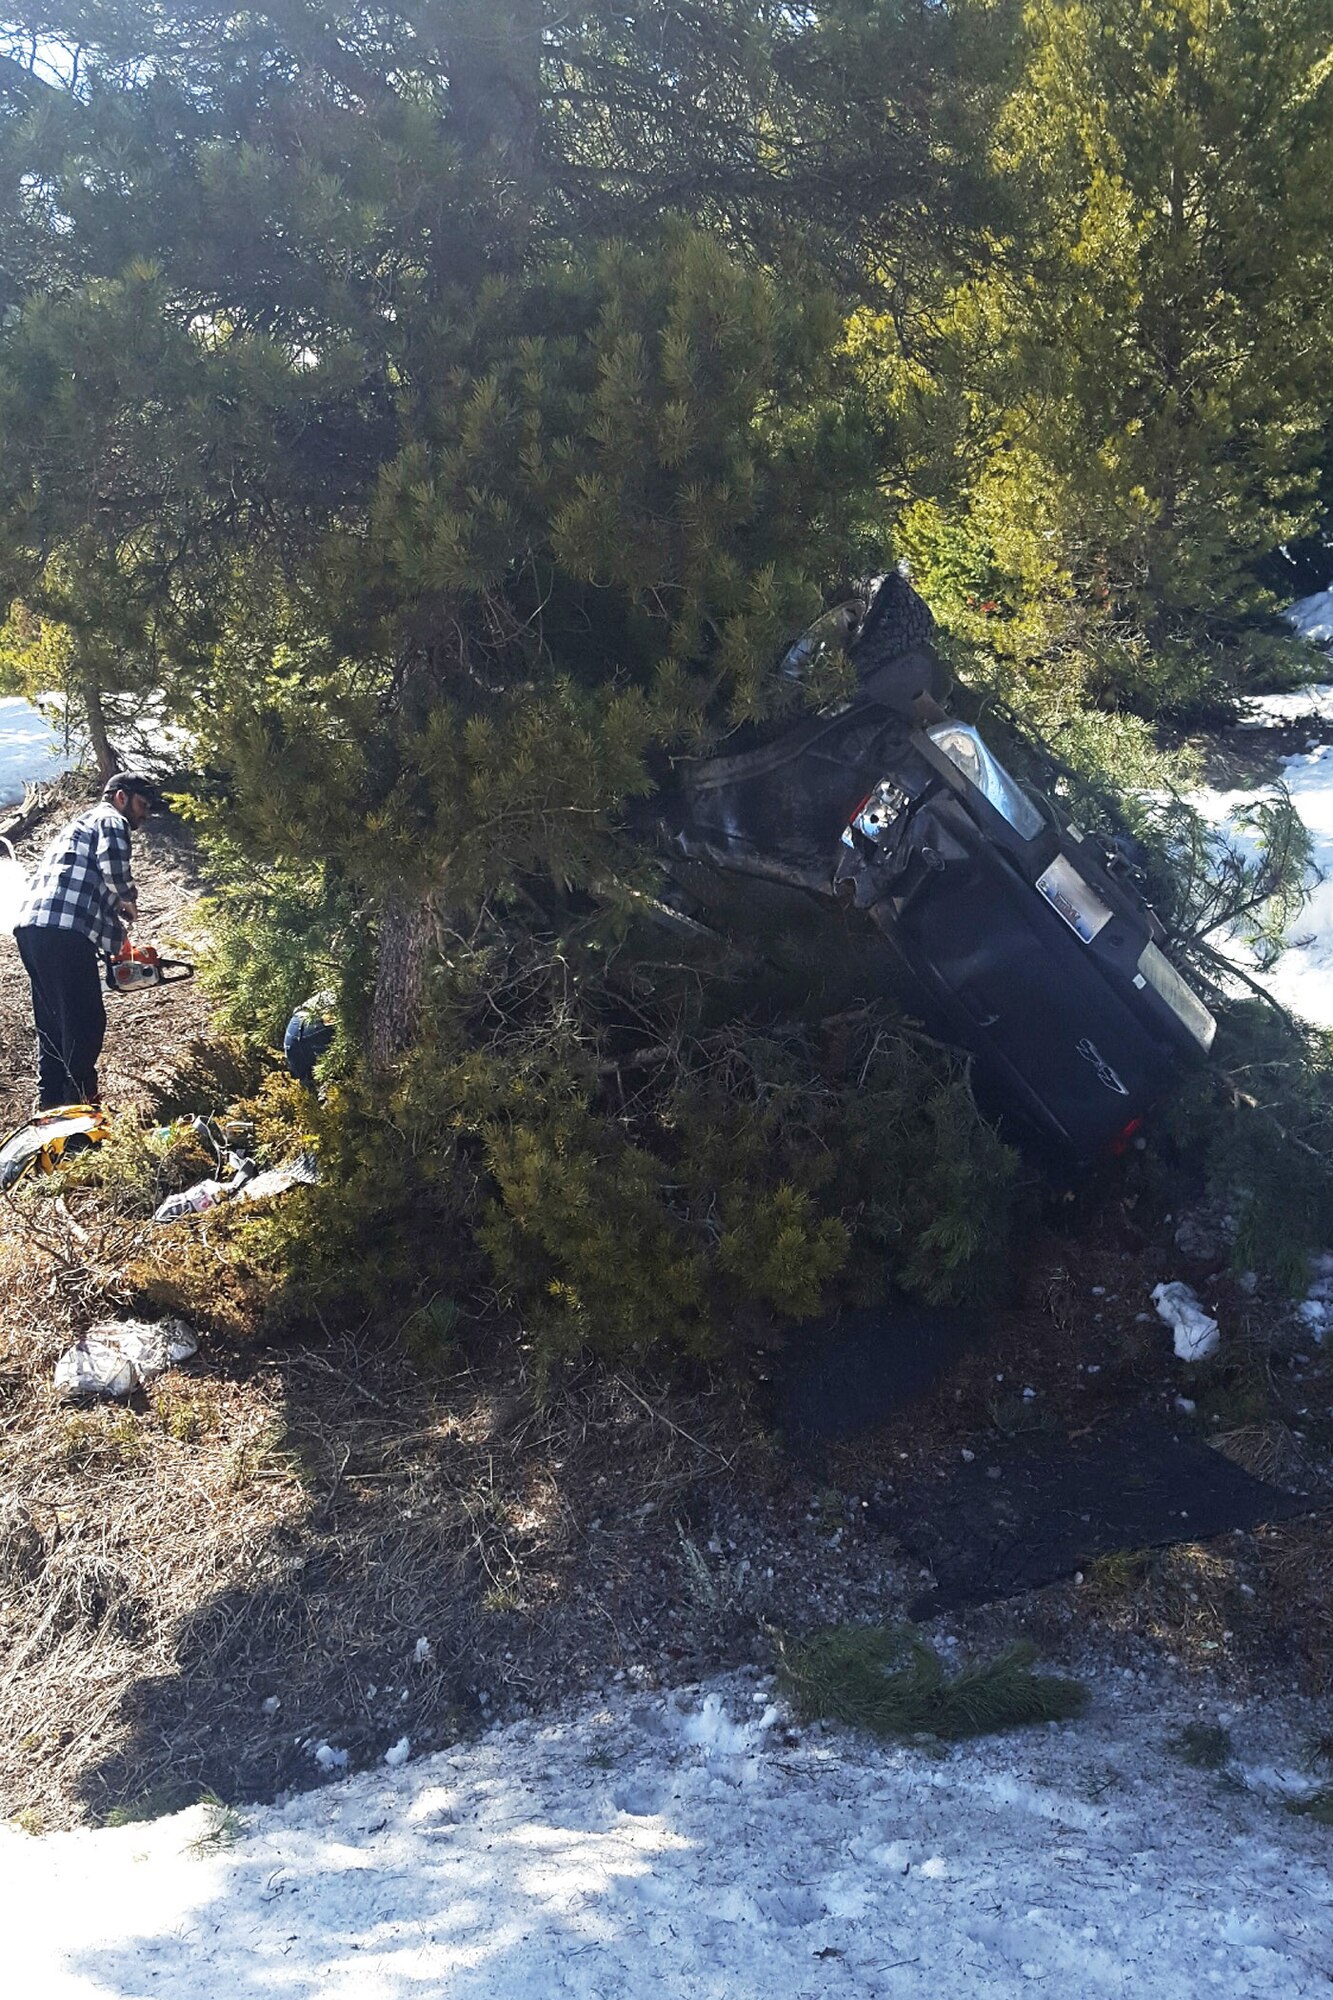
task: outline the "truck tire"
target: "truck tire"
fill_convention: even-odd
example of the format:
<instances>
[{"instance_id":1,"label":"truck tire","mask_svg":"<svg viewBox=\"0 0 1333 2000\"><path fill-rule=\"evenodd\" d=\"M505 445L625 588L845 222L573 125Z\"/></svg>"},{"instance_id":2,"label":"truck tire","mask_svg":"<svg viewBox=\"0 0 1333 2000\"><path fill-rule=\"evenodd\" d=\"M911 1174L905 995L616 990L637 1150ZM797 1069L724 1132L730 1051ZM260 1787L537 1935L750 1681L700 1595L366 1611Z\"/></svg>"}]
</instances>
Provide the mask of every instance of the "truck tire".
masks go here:
<instances>
[{"instance_id":1,"label":"truck tire","mask_svg":"<svg viewBox=\"0 0 1333 2000\"><path fill-rule=\"evenodd\" d=\"M888 708L909 714L917 697L925 695L938 700L945 690L945 675L933 648L936 621L922 598L896 570L883 578L848 649L864 695Z\"/></svg>"}]
</instances>

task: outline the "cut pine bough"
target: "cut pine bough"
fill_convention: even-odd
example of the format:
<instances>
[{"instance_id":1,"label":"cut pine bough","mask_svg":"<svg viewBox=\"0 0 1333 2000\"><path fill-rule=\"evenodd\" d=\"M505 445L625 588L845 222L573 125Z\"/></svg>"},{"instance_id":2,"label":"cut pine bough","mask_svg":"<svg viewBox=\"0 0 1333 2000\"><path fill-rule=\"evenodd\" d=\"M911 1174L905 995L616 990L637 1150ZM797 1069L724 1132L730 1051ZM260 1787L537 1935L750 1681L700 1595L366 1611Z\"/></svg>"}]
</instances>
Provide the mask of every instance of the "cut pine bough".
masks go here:
<instances>
[{"instance_id":1,"label":"cut pine bough","mask_svg":"<svg viewBox=\"0 0 1333 2000\"><path fill-rule=\"evenodd\" d=\"M879 1627L845 1625L828 1629L802 1641L783 1639L779 1651L779 1687L805 1720L823 1718L866 1729L880 1737L913 1737L923 1733L951 1741L1080 1716L1087 1706L1087 1691L1079 1682L1059 1675L1033 1672L1036 1649L1022 1641L991 1661L973 1663L951 1676L934 1648L914 1626Z\"/></svg>"}]
</instances>

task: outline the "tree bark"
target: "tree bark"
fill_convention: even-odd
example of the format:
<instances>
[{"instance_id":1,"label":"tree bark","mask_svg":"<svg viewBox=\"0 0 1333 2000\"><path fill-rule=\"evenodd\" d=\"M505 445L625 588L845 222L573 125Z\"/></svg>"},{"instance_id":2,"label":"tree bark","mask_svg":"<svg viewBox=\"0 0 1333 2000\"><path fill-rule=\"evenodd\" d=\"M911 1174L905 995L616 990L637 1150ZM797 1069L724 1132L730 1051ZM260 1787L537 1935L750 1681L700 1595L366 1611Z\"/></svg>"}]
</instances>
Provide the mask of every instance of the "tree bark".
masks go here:
<instances>
[{"instance_id":1,"label":"tree bark","mask_svg":"<svg viewBox=\"0 0 1333 2000\"><path fill-rule=\"evenodd\" d=\"M100 689L94 680L85 679L83 683L84 706L91 748L96 761L99 778L104 784L117 768L117 757L109 739L105 714Z\"/></svg>"},{"instance_id":2,"label":"tree bark","mask_svg":"<svg viewBox=\"0 0 1333 2000\"><path fill-rule=\"evenodd\" d=\"M531 220L533 181L540 151L542 34L550 0L429 0L416 14L417 31L441 51L448 71L449 125L485 194L493 226L476 241L477 278L515 271L523 263ZM430 952L437 932L437 899L390 892L381 907L378 958L371 1024L371 1059L378 1067L388 1066L408 1052L416 1037ZM442 698L424 658L405 676L399 699L405 709ZM449 280L458 282L462 273L455 245Z\"/></svg>"},{"instance_id":3,"label":"tree bark","mask_svg":"<svg viewBox=\"0 0 1333 2000\"><path fill-rule=\"evenodd\" d=\"M434 932L433 914L430 902L391 893L382 906L379 925L379 947L371 1020L371 1060L376 1067L386 1067L400 1058L412 1045L419 1019L429 952Z\"/></svg>"}]
</instances>

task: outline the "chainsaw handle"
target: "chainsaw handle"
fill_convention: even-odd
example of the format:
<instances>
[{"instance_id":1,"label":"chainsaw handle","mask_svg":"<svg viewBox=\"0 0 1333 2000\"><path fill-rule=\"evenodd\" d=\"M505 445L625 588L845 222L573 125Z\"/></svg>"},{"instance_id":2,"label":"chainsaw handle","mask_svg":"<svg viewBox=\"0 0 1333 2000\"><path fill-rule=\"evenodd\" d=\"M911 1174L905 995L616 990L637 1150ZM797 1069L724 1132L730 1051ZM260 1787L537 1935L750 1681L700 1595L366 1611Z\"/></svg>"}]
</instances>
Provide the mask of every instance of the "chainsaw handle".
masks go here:
<instances>
[{"instance_id":1,"label":"chainsaw handle","mask_svg":"<svg viewBox=\"0 0 1333 2000\"><path fill-rule=\"evenodd\" d=\"M158 983L164 985L183 983L194 978L196 969L193 963L171 959L159 959L157 963L160 976Z\"/></svg>"}]
</instances>

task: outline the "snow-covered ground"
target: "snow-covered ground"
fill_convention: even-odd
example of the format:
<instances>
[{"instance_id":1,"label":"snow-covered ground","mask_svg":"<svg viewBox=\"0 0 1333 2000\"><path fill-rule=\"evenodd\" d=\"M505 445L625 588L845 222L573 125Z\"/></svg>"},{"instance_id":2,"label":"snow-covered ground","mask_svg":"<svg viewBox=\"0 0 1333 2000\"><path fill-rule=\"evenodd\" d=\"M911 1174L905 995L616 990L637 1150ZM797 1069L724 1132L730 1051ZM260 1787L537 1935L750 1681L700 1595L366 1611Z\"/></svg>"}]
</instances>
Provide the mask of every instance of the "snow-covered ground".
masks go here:
<instances>
[{"instance_id":1,"label":"snow-covered ground","mask_svg":"<svg viewBox=\"0 0 1333 2000\"><path fill-rule=\"evenodd\" d=\"M26 783L55 777L79 760L68 748L62 730L48 722L38 709L20 697L0 697L0 807L22 800Z\"/></svg>"},{"instance_id":2,"label":"snow-covered ground","mask_svg":"<svg viewBox=\"0 0 1333 2000\"><path fill-rule=\"evenodd\" d=\"M1299 1748L1292 1726L1261 1702L1229 1718L1238 1760L1222 1773L1189 1768L1165 1740L1198 1707L1164 1683L1106 1674L1089 1717L938 1752L926 1745L882 1746L845 1730L790 1732L766 1685L743 1675L670 1697L615 1691L612 1699L554 1720L521 1723L432 1758L366 1773L226 1825L208 1806L156 1823L35 1838L0 1828L0 1902L11 1991L43 2000L264 1995L353 2000L541 2000L554 1995L734 2000L893 1995L895 2000L992 2000L1044 1991L1063 2000L1191 2000L1206 1992L1290 2000L1333 1992L1333 1830L1283 1806L1310 1778L1282 1766Z\"/></svg>"},{"instance_id":3,"label":"snow-covered ground","mask_svg":"<svg viewBox=\"0 0 1333 2000\"><path fill-rule=\"evenodd\" d=\"M1310 835L1314 865L1320 876L1307 904L1287 933L1287 946L1273 965L1256 975L1283 1007L1319 1027L1333 1027L1333 684L1316 683L1290 692L1251 700L1239 728L1257 730L1309 720L1311 727L1304 749L1287 760L1280 775ZM1333 647L1333 591L1333 587L1290 605L1285 615L1298 632L1315 644ZM1191 799L1203 816L1244 850L1253 843L1231 824L1231 813L1255 802L1255 791L1201 791Z\"/></svg>"},{"instance_id":4,"label":"snow-covered ground","mask_svg":"<svg viewBox=\"0 0 1333 2000\"><path fill-rule=\"evenodd\" d=\"M1253 701L1245 725L1256 728L1312 716L1326 717L1326 727L1309 736L1306 748L1286 761L1280 775L1311 838L1312 860L1321 877L1287 935L1287 947L1270 968L1256 975L1279 1003L1316 1026L1333 1027L1333 740L1320 740L1325 735L1333 739L1333 683ZM1237 790L1198 792L1191 800L1204 817L1244 848L1247 838L1231 826L1231 813L1255 802L1258 793Z\"/></svg>"},{"instance_id":5,"label":"snow-covered ground","mask_svg":"<svg viewBox=\"0 0 1333 2000\"><path fill-rule=\"evenodd\" d=\"M1296 601L1288 607L1285 616L1298 632L1313 643L1326 646L1333 644L1333 585L1322 591Z\"/></svg>"}]
</instances>

